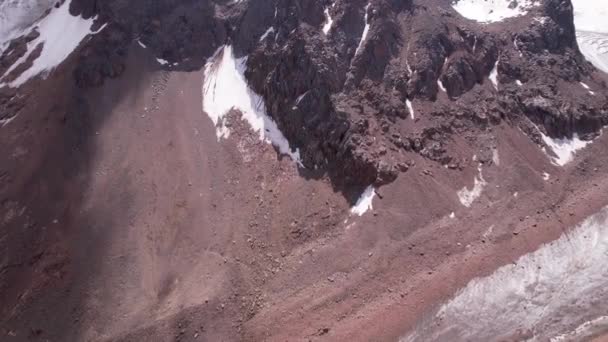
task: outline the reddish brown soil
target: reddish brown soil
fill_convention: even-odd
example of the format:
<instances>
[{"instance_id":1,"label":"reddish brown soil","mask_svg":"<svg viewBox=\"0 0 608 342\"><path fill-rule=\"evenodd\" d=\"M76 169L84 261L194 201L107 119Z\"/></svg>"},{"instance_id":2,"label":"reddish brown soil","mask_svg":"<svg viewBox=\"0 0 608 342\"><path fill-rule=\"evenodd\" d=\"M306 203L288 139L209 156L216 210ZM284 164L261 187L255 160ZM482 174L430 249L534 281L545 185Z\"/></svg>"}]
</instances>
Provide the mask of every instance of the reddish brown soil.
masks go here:
<instances>
[{"instance_id":1,"label":"reddish brown soil","mask_svg":"<svg viewBox=\"0 0 608 342\"><path fill-rule=\"evenodd\" d=\"M282 341L291 340L364 341L394 340L408 332L422 316L453 295L473 277L482 276L553 239L606 204L608 187L608 136L603 135L565 168L553 167L541 150L519 131L502 125L494 128L501 164L484 166L484 177L490 184L470 209L461 206L455 193L465 185L471 186L478 165L471 160L464 171L449 170L412 154L415 166L393 183L378 190L373 211L361 217L349 216L349 203L324 177L300 172L288 158L278 158L271 146L262 143L233 112L233 136L218 143L211 122L201 110L202 72L160 72L153 59L134 47L124 75L89 92L73 88L69 70L59 70L47 81L30 85L26 109L0 132L0 199L2 203L0 246L6 252L0 260L0 340L13 341ZM453 147L464 155L475 155L456 140ZM544 171L552 174L549 182L541 179Z\"/></svg>"}]
</instances>

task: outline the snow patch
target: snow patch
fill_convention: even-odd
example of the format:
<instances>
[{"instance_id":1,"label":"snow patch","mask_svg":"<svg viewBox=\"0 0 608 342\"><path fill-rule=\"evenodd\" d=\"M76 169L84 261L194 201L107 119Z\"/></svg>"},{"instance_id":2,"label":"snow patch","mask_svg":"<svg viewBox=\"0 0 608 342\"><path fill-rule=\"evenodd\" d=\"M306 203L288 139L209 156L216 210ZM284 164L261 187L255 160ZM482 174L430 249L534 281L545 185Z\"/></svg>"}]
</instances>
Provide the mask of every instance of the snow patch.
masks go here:
<instances>
[{"instance_id":1,"label":"snow patch","mask_svg":"<svg viewBox=\"0 0 608 342\"><path fill-rule=\"evenodd\" d=\"M543 180L547 181L548 180L550 179L550 174L546 172L543 172Z\"/></svg>"},{"instance_id":2,"label":"snow patch","mask_svg":"<svg viewBox=\"0 0 608 342\"><path fill-rule=\"evenodd\" d=\"M449 301L440 307L437 312L401 341L488 341L511 340L515 331L531 332L530 341L542 341L576 330L587 322L593 322L607 328L605 305L597 305L608 301L608 234L608 206L590 217L555 241L544 245L535 251L521 257L514 262L499 268L489 276L472 280Z\"/></svg>"},{"instance_id":3,"label":"snow patch","mask_svg":"<svg viewBox=\"0 0 608 342\"><path fill-rule=\"evenodd\" d=\"M451 4L453 7L459 14L468 19L483 23L488 23L499 22L508 18L516 17L526 15L530 9L539 5L539 1L527 0L521 0L517 1L507 0L457 0Z\"/></svg>"},{"instance_id":4,"label":"snow patch","mask_svg":"<svg viewBox=\"0 0 608 342\"><path fill-rule=\"evenodd\" d=\"M456 216L455 217L455 212L451 212L449 216L450 219L454 219Z\"/></svg>"},{"instance_id":5,"label":"snow patch","mask_svg":"<svg viewBox=\"0 0 608 342\"><path fill-rule=\"evenodd\" d=\"M495 89L498 90L498 68L499 60L497 60L494 66L489 75L489 78L494 86Z\"/></svg>"},{"instance_id":6,"label":"snow patch","mask_svg":"<svg viewBox=\"0 0 608 342\"><path fill-rule=\"evenodd\" d=\"M356 215L361 216L369 210L373 208L372 203L375 196L375 190L373 186L368 186L361 195L354 206L351 209L351 213Z\"/></svg>"},{"instance_id":7,"label":"snow patch","mask_svg":"<svg viewBox=\"0 0 608 342\"><path fill-rule=\"evenodd\" d=\"M565 138L561 139L552 138L548 136L541 132L541 136L546 145L550 147L553 152L554 156L551 155L550 157L553 163L560 166L564 166L565 165L574 159L576 152L582 149L592 142L590 141L584 141L579 138L578 134L574 134L572 139Z\"/></svg>"},{"instance_id":8,"label":"snow patch","mask_svg":"<svg viewBox=\"0 0 608 342\"><path fill-rule=\"evenodd\" d=\"M141 47L145 49L148 47L138 39L136 41L140 47Z\"/></svg>"},{"instance_id":9,"label":"snow patch","mask_svg":"<svg viewBox=\"0 0 608 342\"><path fill-rule=\"evenodd\" d=\"M355 52L355 56L358 55L366 39L369 32L370 27L368 15L368 11L371 4L372 3L368 3L365 7L365 17L364 15L365 26L359 43L357 48Z\"/></svg>"},{"instance_id":10,"label":"snow patch","mask_svg":"<svg viewBox=\"0 0 608 342\"><path fill-rule=\"evenodd\" d=\"M156 58L156 60L159 64L163 65L167 65L170 63L166 60L161 58Z\"/></svg>"},{"instance_id":11,"label":"snow patch","mask_svg":"<svg viewBox=\"0 0 608 342\"><path fill-rule=\"evenodd\" d=\"M441 79L438 79L437 83L438 82L439 89L444 92L448 92L447 91L442 82Z\"/></svg>"},{"instance_id":12,"label":"snow patch","mask_svg":"<svg viewBox=\"0 0 608 342\"><path fill-rule=\"evenodd\" d=\"M333 20L330 14L329 9L330 8L326 8L324 11L325 17L326 17L326 21L322 29L323 33L326 35L328 34L333 24Z\"/></svg>"},{"instance_id":13,"label":"snow patch","mask_svg":"<svg viewBox=\"0 0 608 342\"><path fill-rule=\"evenodd\" d=\"M40 36L27 44L27 51L21 58L6 71L5 75L9 75L13 70L26 61L31 54L38 46L42 44L42 50L39 57L34 60L32 66L26 70L14 80L8 84L11 87L18 87L39 74L48 74L67 58L79 45L82 40L88 35L97 33L103 29L105 25L97 31L93 32L91 29L96 18L86 19L79 17L72 16L69 12L71 0L64 2L61 6L52 10L47 16L42 19L33 27L28 32L35 29L39 30Z\"/></svg>"},{"instance_id":14,"label":"snow patch","mask_svg":"<svg viewBox=\"0 0 608 342\"><path fill-rule=\"evenodd\" d=\"M457 192L458 197L462 205L466 207L470 207L475 200L479 198L484 188L488 183L483 179L481 164L478 168L479 176L474 178L474 184L473 188L469 190L466 186Z\"/></svg>"},{"instance_id":15,"label":"snow patch","mask_svg":"<svg viewBox=\"0 0 608 342\"><path fill-rule=\"evenodd\" d=\"M216 133L218 140L229 137L230 129L226 125L226 114L235 109L240 111L243 119L247 121L253 130L258 133L260 139L277 147L281 154L289 155L291 159L301 165L301 161L298 149L294 151L290 148L289 143L274 121L267 113L263 98L250 89L244 76L246 68L247 57L235 59L231 45L226 45L218 50L207 62L204 72L203 101L203 108L216 127Z\"/></svg>"},{"instance_id":16,"label":"snow patch","mask_svg":"<svg viewBox=\"0 0 608 342\"><path fill-rule=\"evenodd\" d=\"M500 161L499 154L497 149L493 149L492 154L492 160L494 164L498 166L500 165Z\"/></svg>"},{"instance_id":17,"label":"snow patch","mask_svg":"<svg viewBox=\"0 0 608 342\"><path fill-rule=\"evenodd\" d=\"M591 90L591 89L586 83L582 82L579 83L592 95L595 95L595 92Z\"/></svg>"},{"instance_id":18,"label":"snow patch","mask_svg":"<svg viewBox=\"0 0 608 342\"><path fill-rule=\"evenodd\" d=\"M515 81L517 85L521 87L523 84L520 80L517 80Z\"/></svg>"},{"instance_id":19,"label":"snow patch","mask_svg":"<svg viewBox=\"0 0 608 342\"><path fill-rule=\"evenodd\" d=\"M410 113L410 116L413 121L415 118L415 114L412 103L411 102L409 99L406 99L406 105Z\"/></svg>"}]
</instances>

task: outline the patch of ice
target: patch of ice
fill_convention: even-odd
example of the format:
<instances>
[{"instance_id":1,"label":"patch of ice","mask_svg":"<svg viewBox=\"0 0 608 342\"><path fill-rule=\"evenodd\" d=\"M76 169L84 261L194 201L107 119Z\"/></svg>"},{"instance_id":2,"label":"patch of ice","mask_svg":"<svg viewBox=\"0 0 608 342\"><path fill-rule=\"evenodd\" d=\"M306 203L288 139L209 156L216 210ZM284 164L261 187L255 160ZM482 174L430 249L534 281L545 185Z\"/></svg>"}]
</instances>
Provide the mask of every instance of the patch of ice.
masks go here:
<instances>
[{"instance_id":1,"label":"patch of ice","mask_svg":"<svg viewBox=\"0 0 608 342\"><path fill-rule=\"evenodd\" d=\"M579 138L578 134L574 134L572 139L565 138L561 139L552 138L548 136L541 132L541 136L546 145L550 147L553 152L554 156L550 156L553 163L557 165L562 166L566 165L568 162L572 161L577 151L582 149L592 142L590 141L584 141Z\"/></svg>"},{"instance_id":2,"label":"patch of ice","mask_svg":"<svg viewBox=\"0 0 608 342\"><path fill-rule=\"evenodd\" d=\"M369 210L374 208L373 207L372 203L375 196L375 190L373 186L368 186L361 195L354 206L351 209L351 213L356 215L361 216Z\"/></svg>"},{"instance_id":3,"label":"patch of ice","mask_svg":"<svg viewBox=\"0 0 608 342\"><path fill-rule=\"evenodd\" d=\"M497 60L494 66L489 75L489 78L494 86L494 87L497 91L498 87L498 68L499 60Z\"/></svg>"},{"instance_id":4,"label":"patch of ice","mask_svg":"<svg viewBox=\"0 0 608 342\"><path fill-rule=\"evenodd\" d=\"M330 14L329 9L330 8L326 8L324 11L325 17L326 17L326 21L322 29L323 33L326 35L328 34L333 24L333 20Z\"/></svg>"},{"instance_id":5,"label":"patch of ice","mask_svg":"<svg viewBox=\"0 0 608 342\"><path fill-rule=\"evenodd\" d=\"M481 165L478 168L479 176L474 178L474 184L473 188L469 190L466 186L457 192L458 197L462 205L466 207L470 207L475 200L480 197L483 190L487 183L483 177Z\"/></svg>"},{"instance_id":6,"label":"patch of ice","mask_svg":"<svg viewBox=\"0 0 608 342\"><path fill-rule=\"evenodd\" d=\"M354 55L358 55L367 37L370 27L368 15L368 11L371 4L372 3L368 3L365 7L365 13L364 20L365 24L363 32L359 43L357 48Z\"/></svg>"},{"instance_id":7,"label":"patch of ice","mask_svg":"<svg viewBox=\"0 0 608 342\"><path fill-rule=\"evenodd\" d=\"M47 74L53 70L71 54L79 45L82 40L90 34L98 33L104 26L99 30L94 32L91 29L96 18L86 19L79 17L72 16L69 12L71 0L67 0L60 7L52 9L49 14L39 21L32 29L38 29L40 36L28 43L26 53L14 64L6 71L5 75L10 74L13 70L26 61L31 54L38 46L42 44L42 49L39 57L34 60L32 66L26 70L14 80L8 84L11 87L18 87L30 79L40 74Z\"/></svg>"},{"instance_id":8,"label":"patch of ice","mask_svg":"<svg viewBox=\"0 0 608 342\"><path fill-rule=\"evenodd\" d=\"M264 34L260 37L259 41L261 42L265 40L267 36L273 33L274 33L274 27L271 26L271 27L266 30Z\"/></svg>"},{"instance_id":9,"label":"patch of ice","mask_svg":"<svg viewBox=\"0 0 608 342\"><path fill-rule=\"evenodd\" d=\"M534 252L524 255L514 262L499 268L492 274L486 277L473 279L450 300L439 308L435 314L422 322L410 335L400 340L405 342L420 341L491 341L512 340L516 331L531 333L528 341L541 341L573 331L586 322L592 321L606 329L608 322L601 317L606 315L605 306L597 304L608 302L608 240L608 207L601 210L555 241L542 246Z\"/></svg>"},{"instance_id":10,"label":"patch of ice","mask_svg":"<svg viewBox=\"0 0 608 342\"><path fill-rule=\"evenodd\" d=\"M249 87L244 76L246 68L247 57L235 59L231 45L226 45L218 50L205 65L203 93L203 108L216 127L216 133L218 140L229 137L230 130L226 125L225 115L234 109L239 110L243 119L247 121L253 130L258 133L260 139L277 147L281 154L289 155L291 159L301 165L301 161L298 149L294 151L290 148L289 143L272 118L267 114L264 100Z\"/></svg>"},{"instance_id":11,"label":"patch of ice","mask_svg":"<svg viewBox=\"0 0 608 342\"><path fill-rule=\"evenodd\" d=\"M468 19L483 23L488 23L499 22L508 18L516 17L526 15L530 9L539 5L539 1L529 0L521 0L517 1L507 0L457 0L451 4L453 7L459 14Z\"/></svg>"},{"instance_id":12,"label":"patch of ice","mask_svg":"<svg viewBox=\"0 0 608 342\"><path fill-rule=\"evenodd\" d=\"M406 105L410 114L411 119L414 120L415 118L415 114L412 103L411 102L409 99L406 99Z\"/></svg>"}]
</instances>

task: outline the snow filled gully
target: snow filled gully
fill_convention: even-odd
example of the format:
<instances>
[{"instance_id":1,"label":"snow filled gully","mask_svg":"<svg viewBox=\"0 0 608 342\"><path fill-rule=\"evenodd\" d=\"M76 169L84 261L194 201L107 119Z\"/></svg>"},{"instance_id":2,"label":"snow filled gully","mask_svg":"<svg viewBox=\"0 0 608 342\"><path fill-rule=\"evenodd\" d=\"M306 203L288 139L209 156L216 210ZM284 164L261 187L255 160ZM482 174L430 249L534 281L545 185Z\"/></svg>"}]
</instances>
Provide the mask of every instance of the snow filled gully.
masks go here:
<instances>
[{"instance_id":1,"label":"snow filled gully","mask_svg":"<svg viewBox=\"0 0 608 342\"><path fill-rule=\"evenodd\" d=\"M259 133L259 139L275 146L281 154L290 156L292 160L301 166L301 161L298 149L292 150L287 139L280 130L275 122L267 113L263 98L254 92L248 85L245 76L247 57L236 59L229 44L220 48L206 63L204 73L203 96L203 109L215 125L218 141L229 136L231 132L227 124L227 114L232 110L238 110L242 115L242 119L248 122L254 132Z\"/></svg>"},{"instance_id":2,"label":"snow filled gully","mask_svg":"<svg viewBox=\"0 0 608 342\"><path fill-rule=\"evenodd\" d=\"M431 316L425 320L409 335L402 338L402 342L419 341L488 341L513 340L540 341L580 341L594 334L608 331L608 309L604 304L608 302L608 207L605 207L553 242L543 245L537 250L521 257L511 264L499 268L492 274L486 277L473 279L450 300L444 304Z\"/></svg>"}]
</instances>

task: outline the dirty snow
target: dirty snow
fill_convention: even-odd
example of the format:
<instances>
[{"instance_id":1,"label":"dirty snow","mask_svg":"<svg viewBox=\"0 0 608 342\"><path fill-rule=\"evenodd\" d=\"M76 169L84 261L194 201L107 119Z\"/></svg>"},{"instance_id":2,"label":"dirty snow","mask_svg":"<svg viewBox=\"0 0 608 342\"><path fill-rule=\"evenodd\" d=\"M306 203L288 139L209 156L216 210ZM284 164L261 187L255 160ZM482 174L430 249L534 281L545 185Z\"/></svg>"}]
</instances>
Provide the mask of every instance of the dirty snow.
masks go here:
<instances>
[{"instance_id":1,"label":"dirty snow","mask_svg":"<svg viewBox=\"0 0 608 342\"><path fill-rule=\"evenodd\" d=\"M459 14L468 19L483 23L488 23L499 22L505 19L515 17L526 15L530 9L539 5L538 1L526 0L520 0L514 3L518 4L513 8L509 8L513 0L457 0L451 4L453 7Z\"/></svg>"},{"instance_id":2,"label":"dirty snow","mask_svg":"<svg viewBox=\"0 0 608 342\"><path fill-rule=\"evenodd\" d=\"M596 327L601 324L605 330L607 326L605 305L597 305L608 301L608 237L608 206L585 220L572 230L555 241L544 245L538 249L498 269L487 277L474 279L439 309L434 315L423 321L417 329L401 341L488 341L511 340L515 331L527 332L531 334L529 341L543 341L568 334L574 333L581 337L581 330L587 329L590 321Z\"/></svg>"},{"instance_id":3,"label":"dirty snow","mask_svg":"<svg viewBox=\"0 0 608 342\"><path fill-rule=\"evenodd\" d=\"M484 188L488 183L483 179L481 164L478 168L479 176L474 178L474 184L473 188L469 190L466 186L457 192L458 197L462 205L466 207L470 207L475 200L479 198Z\"/></svg>"},{"instance_id":4,"label":"dirty snow","mask_svg":"<svg viewBox=\"0 0 608 342\"><path fill-rule=\"evenodd\" d=\"M415 114L412 103L411 102L409 99L406 99L406 105L410 113L410 116L413 121L415 118Z\"/></svg>"},{"instance_id":5,"label":"dirty snow","mask_svg":"<svg viewBox=\"0 0 608 342\"><path fill-rule=\"evenodd\" d=\"M281 154L289 155L297 163L301 163L298 149L294 151L290 148L289 143L272 118L267 114L264 101L260 96L250 89L244 76L247 58L235 59L231 45L226 45L218 50L207 62L204 73L203 102L203 109L208 115L216 127L216 133L218 140L229 137L230 130L226 123L226 116L231 110L236 109L242 113L242 118L247 121L253 130L259 134L260 139L277 147Z\"/></svg>"},{"instance_id":6,"label":"dirty snow","mask_svg":"<svg viewBox=\"0 0 608 342\"><path fill-rule=\"evenodd\" d=\"M367 37L370 27L369 21L368 18L368 11L371 4L372 3L368 3L365 7L365 17L364 15L365 26L359 43L357 48L354 55L358 55Z\"/></svg>"},{"instance_id":7,"label":"dirty snow","mask_svg":"<svg viewBox=\"0 0 608 342\"><path fill-rule=\"evenodd\" d=\"M552 138L548 136L541 132L541 136L546 145L550 147L554 155L550 155L552 162L557 165L563 166L574 159L576 152L582 149L592 142L588 141L581 140L577 134L574 134L572 139L564 138L560 139Z\"/></svg>"},{"instance_id":8,"label":"dirty snow","mask_svg":"<svg viewBox=\"0 0 608 342\"><path fill-rule=\"evenodd\" d=\"M43 47L39 57L35 59L32 66L26 70L14 80L8 84L11 87L18 87L30 79L40 74L47 74L53 70L71 54L79 45L82 40L90 34L94 34L100 31L103 27L94 33L91 29L95 18L88 19L72 16L69 12L71 0L67 0L59 8L55 8L45 17L36 24L32 29L37 28L40 33L40 36L27 44L27 53L8 69L5 75L10 74L13 70L26 61L33 51L42 43Z\"/></svg>"},{"instance_id":9,"label":"dirty snow","mask_svg":"<svg viewBox=\"0 0 608 342\"><path fill-rule=\"evenodd\" d=\"M492 160L495 165L499 166L500 164L500 160L499 153L497 149L493 149L492 154Z\"/></svg>"},{"instance_id":10,"label":"dirty snow","mask_svg":"<svg viewBox=\"0 0 608 342\"><path fill-rule=\"evenodd\" d=\"M324 12L326 19L326 21L322 29L323 33L326 35L328 34L333 24L333 20L330 14L329 9L330 8L325 8Z\"/></svg>"},{"instance_id":11,"label":"dirty snow","mask_svg":"<svg viewBox=\"0 0 608 342\"><path fill-rule=\"evenodd\" d=\"M375 196L375 190L373 186L368 186L360 196L355 205L351 209L351 213L356 215L361 216L369 210L373 208L372 203Z\"/></svg>"}]
</instances>

